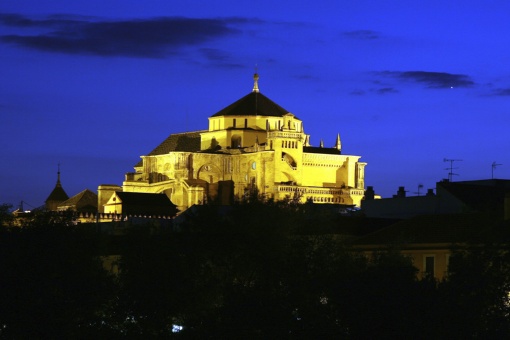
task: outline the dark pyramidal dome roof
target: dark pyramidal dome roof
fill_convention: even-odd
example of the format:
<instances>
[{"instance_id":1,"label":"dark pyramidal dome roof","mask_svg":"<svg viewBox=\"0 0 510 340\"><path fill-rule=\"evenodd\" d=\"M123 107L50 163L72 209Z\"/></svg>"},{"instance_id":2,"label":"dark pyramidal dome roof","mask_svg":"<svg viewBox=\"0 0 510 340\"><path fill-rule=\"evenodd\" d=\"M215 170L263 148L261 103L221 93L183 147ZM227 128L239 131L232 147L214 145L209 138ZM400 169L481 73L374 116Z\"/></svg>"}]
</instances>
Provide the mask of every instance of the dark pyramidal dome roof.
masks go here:
<instances>
[{"instance_id":1,"label":"dark pyramidal dome roof","mask_svg":"<svg viewBox=\"0 0 510 340\"><path fill-rule=\"evenodd\" d=\"M257 115L262 116L267 116L280 117L290 112L283 108L259 92L254 91L240 99L211 116L211 117L228 116L247 116L245 115L253 116Z\"/></svg>"},{"instance_id":2,"label":"dark pyramidal dome roof","mask_svg":"<svg viewBox=\"0 0 510 340\"><path fill-rule=\"evenodd\" d=\"M254 86L252 92L214 114L210 117L231 116L258 116L281 117L289 113L289 111L283 108L267 97L260 93L258 86L258 74L254 74ZM196 152L200 151L201 143L200 133L208 131L204 130L202 131L197 131L174 134L171 135L148 154L148 156L165 154L174 151ZM141 159L134 167L140 167L144 164Z\"/></svg>"},{"instance_id":3,"label":"dark pyramidal dome roof","mask_svg":"<svg viewBox=\"0 0 510 340\"><path fill-rule=\"evenodd\" d=\"M62 187L61 185L57 185L50 194L46 200L47 201L57 201L61 202L66 200L70 198L68 196Z\"/></svg>"},{"instance_id":4,"label":"dark pyramidal dome roof","mask_svg":"<svg viewBox=\"0 0 510 340\"><path fill-rule=\"evenodd\" d=\"M70 198L69 197L63 188L60 181L60 170L58 173L57 182L55 186L55 187L47 198L45 202L52 201L62 202L67 200Z\"/></svg>"}]
</instances>

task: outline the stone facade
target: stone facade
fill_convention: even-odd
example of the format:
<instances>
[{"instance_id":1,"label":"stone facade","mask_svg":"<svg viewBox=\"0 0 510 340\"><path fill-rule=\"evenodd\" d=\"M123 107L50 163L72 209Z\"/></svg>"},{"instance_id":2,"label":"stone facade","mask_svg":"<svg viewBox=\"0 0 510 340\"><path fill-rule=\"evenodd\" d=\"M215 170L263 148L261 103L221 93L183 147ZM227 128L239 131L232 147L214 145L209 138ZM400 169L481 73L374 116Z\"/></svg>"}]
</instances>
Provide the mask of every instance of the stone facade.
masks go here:
<instances>
[{"instance_id":1,"label":"stone facade","mask_svg":"<svg viewBox=\"0 0 510 340\"><path fill-rule=\"evenodd\" d=\"M309 146L310 136L304 133L303 122L294 115L259 93L256 74L253 92L210 117L208 130L172 135L147 155L141 156L142 161L135 165L135 172L127 173L122 188L124 192L158 193L164 192L178 208L182 211L194 204L202 204L210 199L225 204L231 203L233 197L241 198L256 189L260 195L275 199L296 198L303 202L309 199L317 203L329 203L359 206L364 194L364 163L359 161L360 156L342 154L340 136L337 136L335 147L329 148Z\"/></svg>"}]
</instances>

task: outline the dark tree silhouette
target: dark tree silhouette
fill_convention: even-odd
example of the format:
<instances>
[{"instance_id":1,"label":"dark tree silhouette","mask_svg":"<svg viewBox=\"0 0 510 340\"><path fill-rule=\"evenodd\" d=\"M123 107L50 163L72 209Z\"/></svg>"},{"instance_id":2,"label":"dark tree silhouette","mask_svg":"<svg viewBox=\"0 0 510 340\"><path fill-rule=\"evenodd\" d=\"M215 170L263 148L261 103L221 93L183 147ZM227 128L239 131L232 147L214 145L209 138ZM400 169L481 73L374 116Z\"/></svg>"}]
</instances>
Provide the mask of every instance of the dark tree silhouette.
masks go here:
<instances>
[{"instance_id":1,"label":"dark tree silhouette","mask_svg":"<svg viewBox=\"0 0 510 340\"><path fill-rule=\"evenodd\" d=\"M442 304L439 310L443 313L442 317L447 317L448 322L444 332L445 336L451 336L467 338L506 338L510 333L510 251L505 240L509 240L507 236L495 243L475 244L466 249L458 249L450 259L449 277L439 285Z\"/></svg>"},{"instance_id":2,"label":"dark tree silhouette","mask_svg":"<svg viewBox=\"0 0 510 340\"><path fill-rule=\"evenodd\" d=\"M362 217L347 219L307 203L303 205L292 199L276 202L259 197L255 190L232 206L206 205L197 208L176 232L151 225L132 226L127 235L111 237L120 247L120 274L114 279L103 270L99 254L108 254L108 237L97 233L97 228L74 226L70 216L50 213L36 214L19 228L3 226L0 231L0 336L9 338L274 338L309 339L396 339L503 338L510 333L510 304L508 294L510 290L510 259L506 227L496 232L494 238L480 240L469 247L459 248L450 259L450 275L441 283L429 278L418 280L412 262L395 248L368 256L348 246L348 235L339 233L359 224ZM171 332L176 324L184 327L180 333ZM350 226L343 229L337 224Z\"/></svg>"},{"instance_id":3,"label":"dark tree silhouette","mask_svg":"<svg viewBox=\"0 0 510 340\"><path fill-rule=\"evenodd\" d=\"M74 338L103 332L104 310L114 290L111 278L103 268L97 252L96 235L88 233L70 224L70 220L61 219L47 213L38 213L22 227L2 228L0 232L0 308L0 333L7 338Z\"/></svg>"}]
</instances>

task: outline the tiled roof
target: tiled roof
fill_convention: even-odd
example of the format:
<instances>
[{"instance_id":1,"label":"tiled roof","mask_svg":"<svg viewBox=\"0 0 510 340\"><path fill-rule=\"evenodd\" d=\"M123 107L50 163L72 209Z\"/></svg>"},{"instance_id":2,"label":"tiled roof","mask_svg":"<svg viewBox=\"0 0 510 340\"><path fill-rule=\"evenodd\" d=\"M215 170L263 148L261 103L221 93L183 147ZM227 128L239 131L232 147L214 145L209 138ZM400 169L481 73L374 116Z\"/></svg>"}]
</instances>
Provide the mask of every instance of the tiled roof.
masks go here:
<instances>
[{"instance_id":1,"label":"tiled roof","mask_svg":"<svg viewBox=\"0 0 510 340\"><path fill-rule=\"evenodd\" d=\"M122 192L118 191L120 192L116 192L117 196L121 199L122 203L127 205L148 206L171 206L176 207L165 194L149 193L126 192Z\"/></svg>"},{"instance_id":2,"label":"tiled roof","mask_svg":"<svg viewBox=\"0 0 510 340\"><path fill-rule=\"evenodd\" d=\"M124 192L115 192L122 202L122 212L127 215L132 214L164 215L168 215L175 216L178 211L176 205L172 203L166 194L148 193Z\"/></svg>"},{"instance_id":3,"label":"tiled roof","mask_svg":"<svg viewBox=\"0 0 510 340\"><path fill-rule=\"evenodd\" d=\"M178 211L177 206L171 202L167 195L163 194L156 194L133 192L116 191L115 193L120 200L122 205L122 213L125 215L158 215L175 216ZM113 200L115 201L115 196Z\"/></svg>"},{"instance_id":4,"label":"tiled roof","mask_svg":"<svg viewBox=\"0 0 510 340\"><path fill-rule=\"evenodd\" d=\"M373 233L363 236L354 241L353 244L358 246L381 245L379 246L400 245L435 244L441 243L446 244L474 241L488 228L490 228L496 224L495 220L490 218L487 214L452 214L450 215L425 215L402 221Z\"/></svg>"},{"instance_id":5,"label":"tiled roof","mask_svg":"<svg viewBox=\"0 0 510 340\"><path fill-rule=\"evenodd\" d=\"M445 189L464 203L471 209L477 211L495 211L503 209L505 194L510 191L509 185L510 181L504 180L488 180L484 181L474 181L452 182L439 182L437 185Z\"/></svg>"},{"instance_id":6,"label":"tiled roof","mask_svg":"<svg viewBox=\"0 0 510 340\"><path fill-rule=\"evenodd\" d=\"M303 152L306 153L328 154L334 154L338 155L342 153L337 149L335 148L324 148L318 147L306 146L304 147L303 148Z\"/></svg>"},{"instance_id":7,"label":"tiled roof","mask_svg":"<svg viewBox=\"0 0 510 340\"><path fill-rule=\"evenodd\" d=\"M281 117L290 112L283 108L259 92L252 92L247 95L221 110L211 117L228 116L266 116Z\"/></svg>"},{"instance_id":8,"label":"tiled roof","mask_svg":"<svg viewBox=\"0 0 510 340\"><path fill-rule=\"evenodd\" d=\"M198 131L188 132L182 133L172 134L148 154L149 156L156 155L166 154L172 151L176 151L193 152L199 151L201 146L201 140L200 133L205 131ZM141 159L134 167L139 167L143 165L143 161Z\"/></svg>"},{"instance_id":9,"label":"tiled roof","mask_svg":"<svg viewBox=\"0 0 510 340\"><path fill-rule=\"evenodd\" d=\"M65 201L59 204L59 206L64 206L68 207L73 206L73 207L84 206L93 206L97 207L98 200L98 196L95 193L88 189L86 189L81 192Z\"/></svg>"}]
</instances>

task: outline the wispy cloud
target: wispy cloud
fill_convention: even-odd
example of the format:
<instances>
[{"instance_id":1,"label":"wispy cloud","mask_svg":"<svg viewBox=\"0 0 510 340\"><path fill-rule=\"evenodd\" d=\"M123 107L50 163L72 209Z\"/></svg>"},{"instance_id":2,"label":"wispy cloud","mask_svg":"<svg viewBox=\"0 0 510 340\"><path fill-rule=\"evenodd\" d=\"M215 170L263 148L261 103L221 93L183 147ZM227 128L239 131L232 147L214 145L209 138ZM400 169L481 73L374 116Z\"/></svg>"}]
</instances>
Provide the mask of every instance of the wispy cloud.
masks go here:
<instances>
[{"instance_id":1,"label":"wispy cloud","mask_svg":"<svg viewBox=\"0 0 510 340\"><path fill-rule=\"evenodd\" d=\"M254 20L243 18L223 18L207 19L176 17L164 17L145 19L121 20L117 21L71 16L50 16L43 19L35 19L15 14L0 14L0 25L22 28L40 28L43 32L25 35L21 33L1 36L0 41L26 48L52 52L72 54L84 54L106 56L118 56L158 58L177 52L182 47L200 44L218 38L235 34L239 32L238 26Z\"/></svg>"},{"instance_id":2,"label":"wispy cloud","mask_svg":"<svg viewBox=\"0 0 510 340\"><path fill-rule=\"evenodd\" d=\"M364 90L356 89L348 93L351 95L357 96L361 96L365 95L366 92Z\"/></svg>"},{"instance_id":3,"label":"wispy cloud","mask_svg":"<svg viewBox=\"0 0 510 340\"><path fill-rule=\"evenodd\" d=\"M229 69L243 68L247 65L237 63L234 61L230 54L225 51L220 49L210 48L200 48L199 51L206 59L209 64L215 67L219 67Z\"/></svg>"},{"instance_id":4,"label":"wispy cloud","mask_svg":"<svg viewBox=\"0 0 510 340\"><path fill-rule=\"evenodd\" d=\"M492 91L492 95L497 96L510 96L510 88L499 88Z\"/></svg>"},{"instance_id":5,"label":"wispy cloud","mask_svg":"<svg viewBox=\"0 0 510 340\"><path fill-rule=\"evenodd\" d=\"M399 91L392 87L383 87L385 88L380 88L374 91L377 93L382 95L387 94L398 93Z\"/></svg>"},{"instance_id":6,"label":"wispy cloud","mask_svg":"<svg viewBox=\"0 0 510 340\"><path fill-rule=\"evenodd\" d=\"M476 84L468 75L460 74L455 74L443 72L414 71L405 71L401 72L397 71L386 71L379 73L384 76L390 76L395 78L409 81L413 81L417 83L425 84L427 88L432 88L436 89L462 87L463 88L471 87Z\"/></svg>"},{"instance_id":7,"label":"wispy cloud","mask_svg":"<svg viewBox=\"0 0 510 340\"><path fill-rule=\"evenodd\" d=\"M208 60L220 62L224 62L229 60L229 57L227 53L221 50L212 48L201 48L200 51Z\"/></svg>"},{"instance_id":8,"label":"wispy cloud","mask_svg":"<svg viewBox=\"0 0 510 340\"><path fill-rule=\"evenodd\" d=\"M349 31L343 32L343 35L349 38L357 39L362 40L368 40L379 39L380 37L379 33L375 31L369 30L352 30L354 31Z\"/></svg>"},{"instance_id":9,"label":"wispy cloud","mask_svg":"<svg viewBox=\"0 0 510 340\"><path fill-rule=\"evenodd\" d=\"M348 93L351 95L356 96L363 96L363 95L375 93L376 94L383 95L399 93L399 91L393 87L383 87L379 88L371 88L366 90L356 89Z\"/></svg>"}]
</instances>

